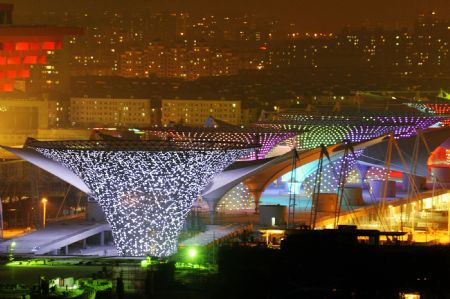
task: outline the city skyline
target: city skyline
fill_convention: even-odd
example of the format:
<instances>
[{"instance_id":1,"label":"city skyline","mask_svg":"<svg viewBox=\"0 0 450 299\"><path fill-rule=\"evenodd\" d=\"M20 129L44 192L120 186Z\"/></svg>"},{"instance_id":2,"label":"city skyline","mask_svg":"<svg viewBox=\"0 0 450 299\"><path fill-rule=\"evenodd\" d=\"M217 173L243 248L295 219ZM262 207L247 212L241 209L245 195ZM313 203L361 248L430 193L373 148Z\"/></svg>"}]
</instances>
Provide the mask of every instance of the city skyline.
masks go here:
<instances>
[{"instance_id":1,"label":"city skyline","mask_svg":"<svg viewBox=\"0 0 450 299\"><path fill-rule=\"evenodd\" d=\"M222 1L200 0L0 0L0 297L17 298L290 298L443 298L450 293L450 64L450 0L232 0Z\"/></svg>"},{"instance_id":2,"label":"city skyline","mask_svg":"<svg viewBox=\"0 0 450 299\"><path fill-rule=\"evenodd\" d=\"M311 1L292 1L286 0L274 2L266 1L232 1L213 3L204 0L186 1L155 1L133 0L125 5L119 1L98 1L94 3L87 1L80 1L73 5L71 1L62 1L46 0L41 3L42 11L67 12L80 12L85 11L93 14L100 13L108 9L113 10L134 13L154 13L166 10L187 12L194 16L200 16L211 14L219 16L249 14L255 14L263 17L276 18L285 26L294 23L303 31L329 31L336 32L346 26L355 27L367 26L372 27L384 27L390 29L399 29L405 27L411 28L418 14L434 11L442 18L450 14L450 2L443 0L431 0L427 1L417 0L408 1L408 0L362 2L354 0L339 2L327 0ZM15 15L29 14L30 0L8 1L16 6Z\"/></svg>"}]
</instances>

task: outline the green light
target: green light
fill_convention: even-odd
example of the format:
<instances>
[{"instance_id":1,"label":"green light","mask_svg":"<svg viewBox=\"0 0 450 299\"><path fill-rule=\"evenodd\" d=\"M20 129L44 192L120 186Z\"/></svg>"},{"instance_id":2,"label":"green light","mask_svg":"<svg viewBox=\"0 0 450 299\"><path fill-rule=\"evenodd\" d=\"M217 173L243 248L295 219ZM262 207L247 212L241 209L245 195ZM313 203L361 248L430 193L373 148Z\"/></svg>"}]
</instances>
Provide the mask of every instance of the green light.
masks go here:
<instances>
[{"instance_id":1,"label":"green light","mask_svg":"<svg viewBox=\"0 0 450 299\"><path fill-rule=\"evenodd\" d=\"M146 268L148 265L146 260L142 260L140 263L140 264L142 268Z\"/></svg>"},{"instance_id":2,"label":"green light","mask_svg":"<svg viewBox=\"0 0 450 299\"><path fill-rule=\"evenodd\" d=\"M146 259L141 261L140 264L142 268L147 268L150 264L151 266L152 261L151 263L151 259L152 258L148 257Z\"/></svg>"},{"instance_id":3,"label":"green light","mask_svg":"<svg viewBox=\"0 0 450 299\"><path fill-rule=\"evenodd\" d=\"M195 248L192 248L188 249L188 256L191 258L195 258L197 255L197 250Z\"/></svg>"},{"instance_id":4,"label":"green light","mask_svg":"<svg viewBox=\"0 0 450 299\"><path fill-rule=\"evenodd\" d=\"M16 242L14 241L13 241L10 246L13 247L17 246L16 245Z\"/></svg>"},{"instance_id":5,"label":"green light","mask_svg":"<svg viewBox=\"0 0 450 299\"><path fill-rule=\"evenodd\" d=\"M176 268L179 269L193 269L210 270L214 270L214 266L210 265L206 266L194 263L189 263L177 262L175 265Z\"/></svg>"}]
</instances>

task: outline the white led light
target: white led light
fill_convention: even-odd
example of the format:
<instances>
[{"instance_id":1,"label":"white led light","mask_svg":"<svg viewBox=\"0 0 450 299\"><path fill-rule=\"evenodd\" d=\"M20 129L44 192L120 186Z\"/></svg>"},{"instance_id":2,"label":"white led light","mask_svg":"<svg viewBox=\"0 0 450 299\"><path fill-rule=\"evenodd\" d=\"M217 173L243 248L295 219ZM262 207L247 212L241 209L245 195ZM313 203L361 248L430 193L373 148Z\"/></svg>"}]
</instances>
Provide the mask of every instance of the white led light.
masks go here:
<instances>
[{"instance_id":1,"label":"white led light","mask_svg":"<svg viewBox=\"0 0 450 299\"><path fill-rule=\"evenodd\" d=\"M337 193L339 185L338 179L343 165L343 159L347 159L347 167L344 172L345 179L350 174L356 164L356 160L361 154L363 150L356 150L354 155L350 155L345 158L341 156L331 163L324 164L322 174L321 186L320 193ZM315 181L315 173L312 173L305 179L304 184L305 195L311 196L314 189Z\"/></svg>"},{"instance_id":2,"label":"white led light","mask_svg":"<svg viewBox=\"0 0 450 299\"><path fill-rule=\"evenodd\" d=\"M208 184L215 174L220 172L237 159L253 150L247 148L231 149L219 149L191 150L137 151L109 150L56 148L33 146L40 153L60 163L74 172L82 179L92 192L91 196L95 198L105 213L107 220L111 226L115 244L120 255L129 256L143 256L148 255L162 257L173 255L177 249L177 239L186 217L194 202L204 187Z\"/></svg>"},{"instance_id":3,"label":"white led light","mask_svg":"<svg viewBox=\"0 0 450 299\"><path fill-rule=\"evenodd\" d=\"M254 211L255 206L254 205L254 201L253 197L246 186L241 182L233 188L228 191L220 200L217 206L217 210L220 211L246 210L250 210Z\"/></svg>"}]
</instances>

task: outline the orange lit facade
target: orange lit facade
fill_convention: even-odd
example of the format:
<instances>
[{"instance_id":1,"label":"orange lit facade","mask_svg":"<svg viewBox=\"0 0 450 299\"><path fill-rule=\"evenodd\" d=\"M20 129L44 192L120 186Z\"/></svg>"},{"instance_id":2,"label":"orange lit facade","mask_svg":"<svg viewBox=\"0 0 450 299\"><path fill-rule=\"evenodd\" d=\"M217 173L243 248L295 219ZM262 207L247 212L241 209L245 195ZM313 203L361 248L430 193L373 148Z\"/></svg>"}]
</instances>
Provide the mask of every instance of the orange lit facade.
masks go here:
<instances>
[{"instance_id":1,"label":"orange lit facade","mask_svg":"<svg viewBox=\"0 0 450 299\"><path fill-rule=\"evenodd\" d=\"M81 29L66 27L0 27L0 92L9 92L13 91L16 80L22 80L30 77L30 69L31 65L40 64L46 64L48 54L50 54L54 51L62 49L62 41L64 36L69 35L76 35L81 34Z\"/></svg>"}]
</instances>

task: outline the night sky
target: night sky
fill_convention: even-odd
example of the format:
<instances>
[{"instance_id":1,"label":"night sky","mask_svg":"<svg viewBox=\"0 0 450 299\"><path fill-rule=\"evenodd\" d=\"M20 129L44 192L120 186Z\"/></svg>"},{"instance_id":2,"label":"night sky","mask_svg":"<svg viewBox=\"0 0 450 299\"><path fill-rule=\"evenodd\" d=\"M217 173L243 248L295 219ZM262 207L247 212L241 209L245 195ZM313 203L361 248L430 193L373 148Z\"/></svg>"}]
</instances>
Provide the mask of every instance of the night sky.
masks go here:
<instances>
[{"instance_id":1,"label":"night sky","mask_svg":"<svg viewBox=\"0 0 450 299\"><path fill-rule=\"evenodd\" d=\"M92 13L98 12L108 7L119 10L129 10L156 12L167 9L187 11L193 15L200 15L211 13L215 15L253 13L263 16L274 17L285 23L291 22L297 24L300 31L337 31L346 26L358 27L362 25L374 27L379 25L390 29L411 26L419 13L435 10L440 18L446 19L450 18L450 0L444 0L276 0L195 0L94 0L39 0L39 8L48 10L86 10ZM16 14L26 11L35 6L36 0L17 0L4 2L16 3Z\"/></svg>"}]
</instances>

